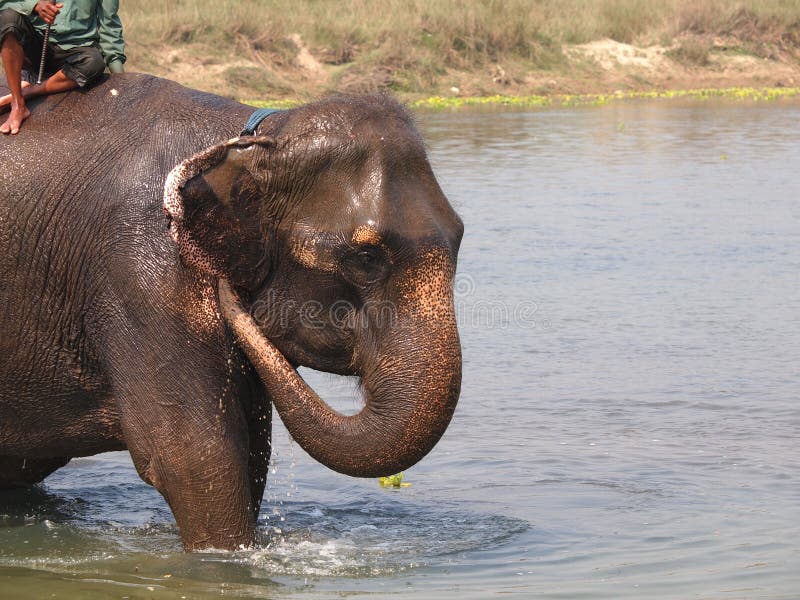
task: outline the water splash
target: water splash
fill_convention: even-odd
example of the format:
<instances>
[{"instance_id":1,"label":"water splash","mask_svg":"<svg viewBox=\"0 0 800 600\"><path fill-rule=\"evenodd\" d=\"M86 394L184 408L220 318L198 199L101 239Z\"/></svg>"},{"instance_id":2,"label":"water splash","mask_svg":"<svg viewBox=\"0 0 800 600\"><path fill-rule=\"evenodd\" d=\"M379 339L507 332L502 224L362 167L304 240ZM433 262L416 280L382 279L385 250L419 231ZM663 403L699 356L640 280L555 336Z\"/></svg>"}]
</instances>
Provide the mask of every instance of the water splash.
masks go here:
<instances>
[{"instance_id":1,"label":"water splash","mask_svg":"<svg viewBox=\"0 0 800 600\"><path fill-rule=\"evenodd\" d=\"M529 528L528 522L508 517L445 510L401 502L367 499L339 506L324 506L314 503L285 503L286 522L278 535L267 527L262 527L263 547L250 555L245 561L271 574L314 576L342 576L357 577L393 574L433 563L441 557L479 549L484 550L499 546Z\"/></svg>"},{"instance_id":2,"label":"water splash","mask_svg":"<svg viewBox=\"0 0 800 600\"><path fill-rule=\"evenodd\" d=\"M271 458L269 468L268 483L262 503L262 510L259 520L261 527L261 533L268 535L272 538L281 536L286 518L284 508L285 503L297 494L298 488L295 476L296 460L294 442L286 430L281 430L288 443L280 445L275 443L277 437L273 434ZM284 455L279 447L287 448L288 459Z\"/></svg>"}]
</instances>

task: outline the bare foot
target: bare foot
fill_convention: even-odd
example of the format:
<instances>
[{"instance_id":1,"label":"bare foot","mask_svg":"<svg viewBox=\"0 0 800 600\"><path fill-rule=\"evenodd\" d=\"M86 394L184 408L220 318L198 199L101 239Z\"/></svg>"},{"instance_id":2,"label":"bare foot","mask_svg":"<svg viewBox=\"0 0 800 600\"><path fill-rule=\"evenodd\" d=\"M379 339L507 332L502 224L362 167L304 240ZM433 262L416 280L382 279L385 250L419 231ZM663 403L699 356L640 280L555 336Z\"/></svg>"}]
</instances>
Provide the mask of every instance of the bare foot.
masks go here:
<instances>
[{"instance_id":1,"label":"bare foot","mask_svg":"<svg viewBox=\"0 0 800 600\"><path fill-rule=\"evenodd\" d=\"M12 102L12 97L10 93L1 97L0 98L0 112L9 107ZM23 80L21 83L21 88L23 89L32 85L28 82Z\"/></svg>"},{"instance_id":2,"label":"bare foot","mask_svg":"<svg viewBox=\"0 0 800 600\"><path fill-rule=\"evenodd\" d=\"M14 107L13 105L8 118L2 126L0 126L0 133L15 135L17 134L24 120L30 116L30 112L24 104L22 107Z\"/></svg>"}]
</instances>

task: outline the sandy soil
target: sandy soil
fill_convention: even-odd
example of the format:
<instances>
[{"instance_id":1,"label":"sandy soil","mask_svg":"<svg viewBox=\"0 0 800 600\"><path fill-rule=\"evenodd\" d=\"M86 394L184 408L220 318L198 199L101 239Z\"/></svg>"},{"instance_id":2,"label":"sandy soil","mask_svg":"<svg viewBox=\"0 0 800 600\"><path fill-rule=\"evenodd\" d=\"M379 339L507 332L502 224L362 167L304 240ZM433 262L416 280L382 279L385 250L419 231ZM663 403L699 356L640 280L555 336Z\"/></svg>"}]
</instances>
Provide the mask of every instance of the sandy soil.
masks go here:
<instances>
[{"instance_id":1,"label":"sandy soil","mask_svg":"<svg viewBox=\"0 0 800 600\"><path fill-rule=\"evenodd\" d=\"M594 66L599 79L590 84L609 87L620 86L627 88L683 89L701 87L720 87L743 86L796 87L800 82L800 64L786 60L772 60L750 55L727 52L728 48L736 47L733 42L720 39L712 41L707 65L701 66L682 63L669 55L670 50L675 50L676 46L669 47L661 46L638 47L607 39L565 48L571 63Z\"/></svg>"}]
</instances>

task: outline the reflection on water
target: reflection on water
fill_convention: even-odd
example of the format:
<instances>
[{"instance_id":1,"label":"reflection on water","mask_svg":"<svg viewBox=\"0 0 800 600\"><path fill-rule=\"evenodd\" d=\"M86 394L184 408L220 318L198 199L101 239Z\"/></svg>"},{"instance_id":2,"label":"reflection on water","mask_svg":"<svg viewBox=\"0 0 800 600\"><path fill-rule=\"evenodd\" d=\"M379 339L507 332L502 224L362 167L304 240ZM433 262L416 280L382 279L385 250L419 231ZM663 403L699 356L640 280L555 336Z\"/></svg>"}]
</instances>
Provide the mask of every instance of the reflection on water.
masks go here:
<instances>
[{"instance_id":1,"label":"reflection on water","mask_svg":"<svg viewBox=\"0 0 800 600\"><path fill-rule=\"evenodd\" d=\"M424 115L421 119L437 175L467 224L456 291L465 362L462 399L449 431L430 456L405 474L412 487L386 491L374 481L345 478L316 465L277 428L275 472L271 472L260 525L261 543L256 551L183 555L170 513L159 495L139 481L124 453L76 461L50 478L44 490L0 496L0 596L108 598L253 597L338 597L342 594L415 595L427 598L483 598L496 593L554 598L795 598L800 570L800 467L797 357L800 353L800 177L800 108L797 104L743 105L642 102L573 110ZM339 409L357 408L352 380L308 372L308 379Z\"/></svg>"}]
</instances>

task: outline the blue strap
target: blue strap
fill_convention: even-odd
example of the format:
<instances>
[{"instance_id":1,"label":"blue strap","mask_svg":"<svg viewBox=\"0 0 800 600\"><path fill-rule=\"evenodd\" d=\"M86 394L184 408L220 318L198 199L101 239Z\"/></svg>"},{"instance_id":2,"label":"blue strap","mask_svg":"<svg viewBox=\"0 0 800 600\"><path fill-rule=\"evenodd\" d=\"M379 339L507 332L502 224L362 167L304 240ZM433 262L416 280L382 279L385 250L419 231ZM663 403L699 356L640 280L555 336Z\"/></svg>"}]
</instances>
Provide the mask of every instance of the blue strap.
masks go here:
<instances>
[{"instance_id":1,"label":"blue strap","mask_svg":"<svg viewBox=\"0 0 800 600\"><path fill-rule=\"evenodd\" d=\"M255 132L265 118L275 113L282 112L280 109L261 108L254 111L250 117L240 135L240 137L247 136L251 136L255 135Z\"/></svg>"}]
</instances>

